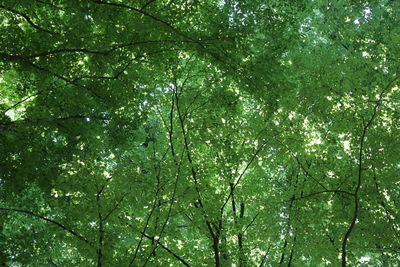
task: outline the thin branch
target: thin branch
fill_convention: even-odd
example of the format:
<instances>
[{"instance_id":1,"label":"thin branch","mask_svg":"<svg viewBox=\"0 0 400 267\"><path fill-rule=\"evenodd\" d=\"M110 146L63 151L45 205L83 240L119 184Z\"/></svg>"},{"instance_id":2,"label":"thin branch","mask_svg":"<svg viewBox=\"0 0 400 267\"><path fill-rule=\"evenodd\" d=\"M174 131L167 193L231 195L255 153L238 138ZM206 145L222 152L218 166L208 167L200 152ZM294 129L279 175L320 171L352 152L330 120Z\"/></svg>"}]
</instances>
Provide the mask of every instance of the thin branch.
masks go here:
<instances>
[{"instance_id":1,"label":"thin branch","mask_svg":"<svg viewBox=\"0 0 400 267\"><path fill-rule=\"evenodd\" d=\"M260 152L265 148L266 144L265 143L261 145L254 154L238 178L233 187L233 189L232 191L237 187L240 182L240 181L243 176L247 171L251 164Z\"/></svg>"},{"instance_id":2,"label":"thin branch","mask_svg":"<svg viewBox=\"0 0 400 267\"><path fill-rule=\"evenodd\" d=\"M169 138L171 150L171 153L173 157L175 164L177 164L175 150L174 151L173 138L173 117L174 113L175 99L174 93L173 93L171 102L171 106L169 118L170 126L168 130L169 134Z\"/></svg>"},{"instance_id":3,"label":"thin branch","mask_svg":"<svg viewBox=\"0 0 400 267\"><path fill-rule=\"evenodd\" d=\"M75 231L60 223L56 221L51 219L37 214L31 211L19 209L10 208L6 208L0 207L0 210L6 211L10 211L15 212L27 214L40 219L44 221L48 222L55 225L71 234L80 240L87 244L91 247L94 248L93 244L86 239L86 238L79 234Z\"/></svg>"},{"instance_id":4,"label":"thin branch","mask_svg":"<svg viewBox=\"0 0 400 267\"><path fill-rule=\"evenodd\" d=\"M74 80L70 80L61 75L49 70L42 67L29 61L25 60L23 61L27 63L37 69L47 73L67 83L86 90L87 91L93 96L99 99L103 102L104 102L104 98L103 98L95 92L92 88L79 84L75 81Z\"/></svg>"},{"instance_id":5,"label":"thin branch","mask_svg":"<svg viewBox=\"0 0 400 267\"><path fill-rule=\"evenodd\" d=\"M204 51L216 60L226 65L233 71L237 73L241 73L245 79L251 82L251 80L248 76L244 75L239 64L235 63L235 65L223 60L219 55L212 51L208 49L205 45L204 40L200 39L196 40L180 30L176 28L170 23L151 14L141 9L136 8L125 4L99 0L91 0L95 3L102 5L106 5L121 8L123 8L142 15L161 24L162 24L168 28L173 32L187 40L189 40L197 45ZM216 46L213 46L220 52L226 56L227 56L223 50ZM210 38L205 38L206 40Z\"/></svg>"},{"instance_id":6,"label":"thin branch","mask_svg":"<svg viewBox=\"0 0 400 267\"><path fill-rule=\"evenodd\" d=\"M52 119L39 118L37 119L25 119L13 121L1 124L0 125L0 131L8 129L16 126L21 123L35 124L36 123L57 123L63 121L78 119L87 119L91 120L92 119L104 121L108 120L108 118L101 117L97 116L87 115L75 115L73 116L56 118Z\"/></svg>"},{"instance_id":7,"label":"thin branch","mask_svg":"<svg viewBox=\"0 0 400 267\"><path fill-rule=\"evenodd\" d=\"M98 217L99 221L99 225L98 232L99 230L98 245L98 253L97 267L102 267L103 260L104 258L103 252L104 240L104 220L101 211L101 207L100 198L103 191L105 187L105 185L104 185L99 189L97 188L96 202Z\"/></svg>"},{"instance_id":8,"label":"thin branch","mask_svg":"<svg viewBox=\"0 0 400 267\"><path fill-rule=\"evenodd\" d=\"M286 200L287 202L292 201L301 200L299 199L309 198L319 194L328 193L340 194L344 194L352 196L354 196L354 193L349 192L342 190L323 190L325 191L314 192L307 195L301 196L296 198L296 197L289 199L291 200Z\"/></svg>"},{"instance_id":9,"label":"thin branch","mask_svg":"<svg viewBox=\"0 0 400 267\"><path fill-rule=\"evenodd\" d=\"M262 267L263 266L266 259L269 253L271 246L272 245L270 245L267 250L263 257L261 262L259 266L260 267Z\"/></svg>"},{"instance_id":10,"label":"thin branch","mask_svg":"<svg viewBox=\"0 0 400 267\"><path fill-rule=\"evenodd\" d=\"M157 0L150 0L150 1L144 4L140 9L141 10L143 10L151 4Z\"/></svg>"},{"instance_id":11,"label":"thin branch","mask_svg":"<svg viewBox=\"0 0 400 267\"><path fill-rule=\"evenodd\" d=\"M189 263L186 261L181 257L175 253L170 249L164 245L160 243L159 239L155 241L157 242L156 243L162 248L183 264L188 267L190 267ZM142 235L151 240L155 240L155 238L150 236L143 232L142 231Z\"/></svg>"},{"instance_id":12,"label":"thin branch","mask_svg":"<svg viewBox=\"0 0 400 267\"><path fill-rule=\"evenodd\" d=\"M157 188L157 190L154 199L151 211L150 211L149 215L148 215L142 232L146 232L147 228L149 224L150 219L152 216L157 206L157 201L160 188ZM129 264L129 267L133 264L136 258L141 245L143 241L143 234L142 236L141 234L140 239L137 245L133 256Z\"/></svg>"},{"instance_id":13,"label":"thin branch","mask_svg":"<svg viewBox=\"0 0 400 267\"><path fill-rule=\"evenodd\" d=\"M171 216L172 208L174 201L175 203L175 198L177 190L178 183L181 171L181 165L183 161L182 158L183 158L183 154L182 153L182 157L178 165L178 169L176 175L173 191L172 193L171 200L168 210L166 218L161 228L159 235L159 241L162 237L162 235L169 220ZM148 257L147 256L145 263L142 265L145 266L152 256L153 255L157 248L157 246L155 246L152 250Z\"/></svg>"},{"instance_id":14,"label":"thin branch","mask_svg":"<svg viewBox=\"0 0 400 267\"><path fill-rule=\"evenodd\" d=\"M263 150L266 145L265 143L261 145L260 145L247 164L245 168L241 173L231 189L229 194L227 198L221 208L221 214L222 214L225 207L232 196L236 187L237 187L241 179L248 169L259 153Z\"/></svg>"},{"instance_id":15,"label":"thin branch","mask_svg":"<svg viewBox=\"0 0 400 267\"><path fill-rule=\"evenodd\" d=\"M221 220L218 227L210 221L207 217L208 217L205 212L203 203L202 198L200 192L199 183L196 170L195 171L193 159L189 147L188 135L186 131L183 116L179 104L179 97L177 93L178 89L177 83L175 78L174 84L175 88L174 92L175 98L178 117L184 141L184 145L186 152L187 157L191 170L191 175L194 182L194 186L198 196L197 200L198 204L194 203L195 208L200 207L203 215L204 221L208 230L213 241L213 246L215 261L216 266L220 267L219 244L219 234L222 227ZM214 233L213 224L215 228L215 232Z\"/></svg>"},{"instance_id":16,"label":"thin branch","mask_svg":"<svg viewBox=\"0 0 400 267\"><path fill-rule=\"evenodd\" d=\"M368 121L363 128L363 130L360 139L360 144L358 160L358 171L357 184L354 193L354 208L353 217L351 221L350 225L343 238L342 245L342 258L341 256L342 262L342 267L347 267L347 243L357 221L360 207L359 194L362 182L363 162L363 153L364 145L367 133L367 131L376 117L378 110L382 103L382 99L385 93L391 86L400 76L395 76L387 85L382 91L379 96L378 100L373 108L372 115Z\"/></svg>"},{"instance_id":17,"label":"thin branch","mask_svg":"<svg viewBox=\"0 0 400 267\"><path fill-rule=\"evenodd\" d=\"M205 101L205 102L199 105L199 107L195 107L194 104L199 96L200 96L206 91L210 88L207 87L206 88L202 90L197 93L189 104L185 111L184 116L183 115L184 121L188 115L193 113L196 109L203 107L204 105L209 103L209 101ZM193 105L193 109L192 110L188 110L192 107Z\"/></svg>"},{"instance_id":18,"label":"thin branch","mask_svg":"<svg viewBox=\"0 0 400 267\"><path fill-rule=\"evenodd\" d=\"M135 57L131 59L130 59L126 65L124 66L114 74L111 76L92 76L86 75L88 76L82 76L77 78L72 81L75 82L76 82L83 79L98 79L111 80L115 80L119 78L128 68L134 60L138 59L140 57Z\"/></svg>"},{"instance_id":19,"label":"thin branch","mask_svg":"<svg viewBox=\"0 0 400 267\"><path fill-rule=\"evenodd\" d=\"M103 101L105 100L97 94L93 89L77 83L76 81L67 79L63 76L45 68L34 63L29 60L25 57L16 55L7 55L9 54L0 53L0 58L2 58L10 61L19 62L23 63L36 69L42 71L51 75L67 83L83 89L84 89L97 98L98 98Z\"/></svg>"},{"instance_id":20,"label":"thin branch","mask_svg":"<svg viewBox=\"0 0 400 267\"><path fill-rule=\"evenodd\" d=\"M243 232L243 234L246 233L246 232L248 229L254 222L260 213L259 211L253 218L251 222L247 225Z\"/></svg>"},{"instance_id":21,"label":"thin branch","mask_svg":"<svg viewBox=\"0 0 400 267\"><path fill-rule=\"evenodd\" d=\"M287 150L292 156L296 161L306 175L309 177L319 185L325 190L328 190L324 185L309 172L303 165L298 157L293 152L288 146L283 143L278 139L277 142Z\"/></svg>"},{"instance_id":22,"label":"thin branch","mask_svg":"<svg viewBox=\"0 0 400 267\"><path fill-rule=\"evenodd\" d=\"M31 26L40 31L43 32L54 35L60 34L59 33L51 31L48 30L41 27L34 23L30 17L26 14L16 10L10 8L3 5L0 5L0 8L6 10L10 12L18 15L24 18Z\"/></svg>"},{"instance_id":23,"label":"thin branch","mask_svg":"<svg viewBox=\"0 0 400 267\"><path fill-rule=\"evenodd\" d=\"M6 109L3 113L4 114L8 111L23 103L40 94L44 91L42 90L41 90L36 93L28 96L19 101Z\"/></svg>"},{"instance_id":24,"label":"thin branch","mask_svg":"<svg viewBox=\"0 0 400 267\"><path fill-rule=\"evenodd\" d=\"M328 190L324 185L309 172L303 165L300 161L298 157L296 156L294 156L297 162L306 175L309 177L321 186L323 189Z\"/></svg>"},{"instance_id":25,"label":"thin branch","mask_svg":"<svg viewBox=\"0 0 400 267\"><path fill-rule=\"evenodd\" d=\"M103 221L106 221L111 214L116 210L126 196L127 196L128 192L126 192L117 202L115 206L104 216Z\"/></svg>"},{"instance_id":26,"label":"thin branch","mask_svg":"<svg viewBox=\"0 0 400 267\"><path fill-rule=\"evenodd\" d=\"M103 98L99 95L91 88L84 85L78 84L76 81L68 79L61 75L47 69L29 61L24 59L23 62L24 62L33 67L39 70L47 73L67 83L86 90L87 91L93 96L99 99L104 102L104 98Z\"/></svg>"},{"instance_id":27,"label":"thin branch","mask_svg":"<svg viewBox=\"0 0 400 267\"><path fill-rule=\"evenodd\" d=\"M163 40L148 40L132 42L117 45L110 48L106 50L92 50L85 48L65 48L33 54L26 56L21 56L15 55L12 57L23 57L29 59L48 56L53 55L69 53L81 53L86 54L101 55L106 56L117 50L128 47L133 46L148 44L167 43L181 43L190 42L192 41L182 40L181 41L169 39ZM0 55L5 56L7 54L1 53ZM11 56L13 55L8 55Z\"/></svg>"},{"instance_id":28,"label":"thin branch","mask_svg":"<svg viewBox=\"0 0 400 267\"><path fill-rule=\"evenodd\" d=\"M174 27L169 23L145 11L125 4L119 3L110 2L110 1L93 0L93 2L101 5L105 5L117 7L126 9L143 15L153 20L162 24L168 28L182 37L193 42L197 44L201 47L205 49L204 45L199 41L192 38Z\"/></svg>"}]
</instances>

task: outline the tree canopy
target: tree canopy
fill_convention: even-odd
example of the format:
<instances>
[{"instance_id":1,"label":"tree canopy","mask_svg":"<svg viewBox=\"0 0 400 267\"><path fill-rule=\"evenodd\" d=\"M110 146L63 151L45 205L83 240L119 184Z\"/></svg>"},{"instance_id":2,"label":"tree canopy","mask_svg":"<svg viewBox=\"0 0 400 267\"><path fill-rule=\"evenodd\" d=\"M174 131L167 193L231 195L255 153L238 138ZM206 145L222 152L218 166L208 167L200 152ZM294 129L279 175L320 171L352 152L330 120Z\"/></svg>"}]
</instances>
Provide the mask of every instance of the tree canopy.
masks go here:
<instances>
[{"instance_id":1,"label":"tree canopy","mask_svg":"<svg viewBox=\"0 0 400 267\"><path fill-rule=\"evenodd\" d=\"M333 266L396 266L400 261L400 78L400 2L388 0L298 0L294 1L224 0L84 0L3 0L0 4L0 235L0 263L4 266Z\"/></svg>"}]
</instances>

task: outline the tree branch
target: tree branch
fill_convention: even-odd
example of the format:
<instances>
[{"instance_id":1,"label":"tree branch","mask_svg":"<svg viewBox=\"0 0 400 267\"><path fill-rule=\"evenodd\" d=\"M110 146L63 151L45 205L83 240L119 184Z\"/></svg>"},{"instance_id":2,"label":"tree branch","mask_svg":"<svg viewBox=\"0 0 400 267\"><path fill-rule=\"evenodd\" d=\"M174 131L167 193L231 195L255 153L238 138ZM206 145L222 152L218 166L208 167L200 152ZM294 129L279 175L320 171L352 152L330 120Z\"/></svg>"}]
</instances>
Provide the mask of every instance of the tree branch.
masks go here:
<instances>
[{"instance_id":1,"label":"tree branch","mask_svg":"<svg viewBox=\"0 0 400 267\"><path fill-rule=\"evenodd\" d=\"M14 212L27 214L40 219L44 221L48 222L55 225L71 234L91 247L94 248L93 244L86 239L86 238L79 234L75 231L60 223L56 221L51 219L37 214L31 211L19 209L9 208L0 207L0 210L5 211L10 211Z\"/></svg>"},{"instance_id":2,"label":"tree branch","mask_svg":"<svg viewBox=\"0 0 400 267\"><path fill-rule=\"evenodd\" d=\"M354 193L349 192L342 190L322 190L324 191L314 192L307 195L301 196L296 198L296 197L290 199L285 201L294 201L306 198L309 198L319 194L328 193L340 194L344 194L352 196L354 196Z\"/></svg>"},{"instance_id":3,"label":"tree branch","mask_svg":"<svg viewBox=\"0 0 400 267\"><path fill-rule=\"evenodd\" d=\"M116 210L126 196L127 196L128 192L126 192L117 202L115 206L104 216L103 221L106 221L111 214Z\"/></svg>"},{"instance_id":4,"label":"tree branch","mask_svg":"<svg viewBox=\"0 0 400 267\"><path fill-rule=\"evenodd\" d=\"M156 243L162 247L160 248L162 248L183 264L188 267L190 267L189 263L186 261L181 257L175 253L167 247L165 245L161 244L159 240L156 240ZM155 240L155 238L150 236L143 232L142 231L142 235L151 240Z\"/></svg>"},{"instance_id":5,"label":"tree branch","mask_svg":"<svg viewBox=\"0 0 400 267\"><path fill-rule=\"evenodd\" d=\"M100 198L103 191L105 187L105 185L104 185L99 189L97 188L96 202L98 217L99 222L99 226L98 231L99 231L98 244L98 254L97 267L102 267L103 263L104 255L103 256L104 236L104 220L102 215L101 208Z\"/></svg>"},{"instance_id":6,"label":"tree branch","mask_svg":"<svg viewBox=\"0 0 400 267\"><path fill-rule=\"evenodd\" d=\"M10 12L18 15L22 17L34 28L42 32L54 35L58 35L59 33L51 31L48 30L41 27L34 23L30 17L26 14L16 10L10 8L3 5L0 5L0 8L6 10Z\"/></svg>"},{"instance_id":7,"label":"tree branch","mask_svg":"<svg viewBox=\"0 0 400 267\"><path fill-rule=\"evenodd\" d=\"M23 103L40 94L44 91L42 90L41 90L36 93L28 96L19 101L6 109L2 114L4 114L8 111Z\"/></svg>"},{"instance_id":8,"label":"tree branch","mask_svg":"<svg viewBox=\"0 0 400 267\"><path fill-rule=\"evenodd\" d=\"M263 257L261 262L259 266L260 267L262 267L263 266L266 259L269 253L271 246L272 245L270 245L267 250Z\"/></svg>"},{"instance_id":9,"label":"tree branch","mask_svg":"<svg viewBox=\"0 0 400 267\"><path fill-rule=\"evenodd\" d=\"M222 215L223 211L229 200L232 196L236 187L237 187L241 179L246 172L250 166L251 164L257 156L264 148L266 145L265 143L259 146L259 147L253 155L250 160L247 164L245 168L241 173L231 189L229 194L227 198L221 208L221 213Z\"/></svg>"},{"instance_id":10,"label":"tree branch","mask_svg":"<svg viewBox=\"0 0 400 267\"><path fill-rule=\"evenodd\" d=\"M181 159L178 165L178 169L176 175L174 186L172 194L170 203L165 221L164 222L160 231L158 241L161 240L163 232L164 232L166 225L167 225L170 218L173 204L175 202L175 198L177 190L178 182L180 175L181 169L181 165L182 161ZM149 260L158 247L156 245L152 250L148 257L147 256L145 263L142 265L146 265Z\"/></svg>"},{"instance_id":11,"label":"tree branch","mask_svg":"<svg viewBox=\"0 0 400 267\"><path fill-rule=\"evenodd\" d=\"M149 224L150 219L152 216L157 206L158 194L159 194L160 188L157 188L154 199L152 208L148 216L147 217L142 233L146 231ZM143 234L142 236L141 234L140 239L137 245L133 256L129 264L129 267L131 267L134 262L136 258L141 245L143 240Z\"/></svg>"},{"instance_id":12,"label":"tree branch","mask_svg":"<svg viewBox=\"0 0 400 267\"><path fill-rule=\"evenodd\" d=\"M13 121L1 124L0 125L0 130L5 130L18 125L16 124L23 123L29 123L33 124L38 123L55 123L57 122L70 120L77 119L92 119L105 121L109 119L107 118L89 115L72 115L74 116L56 118L52 119L39 118L37 119L25 119Z\"/></svg>"},{"instance_id":13,"label":"tree branch","mask_svg":"<svg viewBox=\"0 0 400 267\"><path fill-rule=\"evenodd\" d=\"M140 10L144 10L145 8L157 0L150 0L150 1L144 4L140 9Z\"/></svg>"},{"instance_id":14,"label":"tree branch","mask_svg":"<svg viewBox=\"0 0 400 267\"><path fill-rule=\"evenodd\" d=\"M395 76L387 85L382 91L380 95L378 100L373 108L372 115L368 121L364 126L360 139L360 143L358 159L358 171L357 184L354 193L354 207L353 216L350 225L343 238L342 245L342 267L347 267L347 246L348 240L353 230L358 218L360 206L359 199L359 193L361 186L362 182L363 162L363 152L367 131L376 117L379 108L380 108L384 94L399 77L400 76Z\"/></svg>"},{"instance_id":15,"label":"tree branch","mask_svg":"<svg viewBox=\"0 0 400 267\"><path fill-rule=\"evenodd\" d=\"M180 109L179 102L179 97L177 93L178 88L177 87L177 83L175 79L174 84L175 88L174 93L177 110L180 126L182 132L184 144L188 161L190 165L192 178L193 178L195 189L197 193L198 197L197 201L198 205L195 203L195 207L200 207L201 209L204 220L213 242L213 248L216 267L220 267L219 242L219 233L221 229L221 220L220 222L219 227L214 225L215 229L213 229L213 223L206 218L208 217L204 210L204 207L199 187L199 182L197 177L197 173L195 169L193 160L189 146L188 136L185 128L183 116Z\"/></svg>"}]
</instances>

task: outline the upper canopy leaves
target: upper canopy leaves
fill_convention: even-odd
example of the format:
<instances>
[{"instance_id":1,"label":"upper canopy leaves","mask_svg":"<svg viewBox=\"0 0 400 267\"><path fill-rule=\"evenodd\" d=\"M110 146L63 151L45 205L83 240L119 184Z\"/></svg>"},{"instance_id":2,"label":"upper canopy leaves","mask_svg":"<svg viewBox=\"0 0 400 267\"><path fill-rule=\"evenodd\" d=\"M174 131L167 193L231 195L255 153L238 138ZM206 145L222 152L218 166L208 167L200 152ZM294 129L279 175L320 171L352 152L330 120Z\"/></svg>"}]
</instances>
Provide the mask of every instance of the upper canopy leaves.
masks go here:
<instances>
[{"instance_id":1,"label":"upper canopy leaves","mask_svg":"<svg viewBox=\"0 0 400 267\"><path fill-rule=\"evenodd\" d=\"M399 181L399 66L399 3L395 1L229 1L58 1L39 0L35 1L2 1L0 12L2 34L0 56L0 202L1 224L0 261L12 266L142 266L146 265L225 266L273 266L281 264L309 266L372 264L378 266L391 266L399 261L398 189Z\"/></svg>"}]
</instances>

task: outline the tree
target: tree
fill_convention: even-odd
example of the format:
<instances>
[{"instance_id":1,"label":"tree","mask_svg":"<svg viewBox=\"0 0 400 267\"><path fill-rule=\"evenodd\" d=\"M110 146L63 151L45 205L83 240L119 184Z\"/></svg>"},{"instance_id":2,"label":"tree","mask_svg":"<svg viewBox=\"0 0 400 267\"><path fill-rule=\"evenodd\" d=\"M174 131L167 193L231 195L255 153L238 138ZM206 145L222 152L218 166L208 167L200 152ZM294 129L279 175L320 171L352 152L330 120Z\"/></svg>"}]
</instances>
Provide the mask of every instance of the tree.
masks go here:
<instances>
[{"instance_id":1,"label":"tree","mask_svg":"<svg viewBox=\"0 0 400 267\"><path fill-rule=\"evenodd\" d=\"M398 190L399 181L399 67L399 3L395 1L219 1L57 1L38 0L34 1L6 1L0 5L3 37L0 54L0 143L0 226L0 261L7 266L290 266L360 265L395 266L400 260Z\"/></svg>"}]
</instances>

